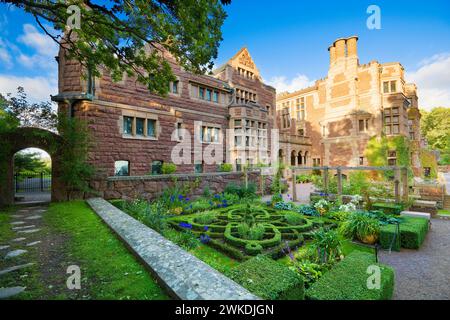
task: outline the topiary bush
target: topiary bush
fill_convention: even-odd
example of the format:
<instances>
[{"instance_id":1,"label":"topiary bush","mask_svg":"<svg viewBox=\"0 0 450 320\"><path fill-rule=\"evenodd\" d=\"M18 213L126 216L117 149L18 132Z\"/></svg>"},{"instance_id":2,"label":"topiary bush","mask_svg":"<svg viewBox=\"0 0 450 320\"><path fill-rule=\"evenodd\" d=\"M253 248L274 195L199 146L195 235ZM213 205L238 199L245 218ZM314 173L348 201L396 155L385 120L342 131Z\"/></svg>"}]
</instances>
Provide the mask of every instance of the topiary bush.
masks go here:
<instances>
[{"instance_id":1,"label":"topiary bush","mask_svg":"<svg viewBox=\"0 0 450 320\"><path fill-rule=\"evenodd\" d=\"M404 217L400 223L400 235L394 240L394 235L396 232L396 225L386 225L381 228L380 237L380 244L383 249L389 249L393 241L394 241L393 245L392 250L399 251L400 247L410 249L419 249L423 243L428 232L429 228L429 223L427 219L423 218L408 217Z\"/></svg>"},{"instance_id":2,"label":"topiary bush","mask_svg":"<svg viewBox=\"0 0 450 320\"><path fill-rule=\"evenodd\" d=\"M386 250L400 251L401 243L400 239L401 235L397 232L397 225L391 224L383 226L382 226L380 230L380 235L379 242L381 247Z\"/></svg>"},{"instance_id":3,"label":"topiary bush","mask_svg":"<svg viewBox=\"0 0 450 320\"><path fill-rule=\"evenodd\" d=\"M391 300L394 288L394 272L393 268L375 262L375 256L369 253L358 251L354 251L341 261L332 269L326 273L306 291L306 298L312 300ZM378 266L381 272L380 289L369 289L367 285L369 276L373 273L368 272L370 266Z\"/></svg>"},{"instance_id":4,"label":"topiary bush","mask_svg":"<svg viewBox=\"0 0 450 320\"><path fill-rule=\"evenodd\" d=\"M171 163L163 163L162 166L162 174L171 174L176 172L177 168L177 166L175 164Z\"/></svg>"},{"instance_id":5,"label":"topiary bush","mask_svg":"<svg viewBox=\"0 0 450 320\"><path fill-rule=\"evenodd\" d=\"M400 235L401 245L403 248L414 249L419 249L423 242L429 229L429 222L426 218L405 217L403 223L400 224Z\"/></svg>"},{"instance_id":6,"label":"topiary bush","mask_svg":"<svg viewBox=\"0 0 450 320\"><path fill-rule=\"evenodd\" d=\"M264 299L273 300L304 300L304 287L303 278L295 272L291 270L287 267L265 256L259 255L244 262L231 270L230 278L235 281L247 289L254 294Z\"/></svg>"}]
</instances>

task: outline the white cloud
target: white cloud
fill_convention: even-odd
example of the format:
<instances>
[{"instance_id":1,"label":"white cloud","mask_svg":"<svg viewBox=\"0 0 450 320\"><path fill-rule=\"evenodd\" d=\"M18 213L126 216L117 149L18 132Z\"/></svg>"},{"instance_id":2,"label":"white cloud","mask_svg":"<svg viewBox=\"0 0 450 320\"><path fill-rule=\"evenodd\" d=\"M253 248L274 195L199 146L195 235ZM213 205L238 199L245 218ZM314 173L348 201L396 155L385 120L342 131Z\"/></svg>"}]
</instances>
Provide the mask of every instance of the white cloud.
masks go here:
<instances>
[{"instance_id":1,"label":"white cloud","mask_svg":"<svg viewBox=\"0 0 450 320\"><path fill-rule=\"evenodd\" d=\"M38 54L49 57L54 57L58 50L57 44L47 35L38 31L33 25L29 24L24 24L23 27L24 34L18 37L17 41L22 43L36 50Z\"/></svg>"},{"instance_id":2,"label":"white cloud","mask_svg":"<svg viewBox=\"0 0 450 320\"><path fill-rule=\"evenodd\" d=\"M428 110L439 106L450 107L450 53L445 53L441 54L438 54L424 60L419 64L420 68L415 71L405 73L407 81L415 83L418 87L419 107L423 109Z\"/></svg>"},{"instance_id":3,"label":"white cloud","mask_svg":"<svg viewBox=\"0 0 450 320\"><path fill-rule=\"evenodd\" d=\"M12 58L7 47L7 46L0 37L0 62L2 62L7 69L11 68L13 66L12 59Z\"/></svg>"},{"instance_id":4,"label":"white cloud","mask_svg":"<svg viewBox=\"0 0 450 320\"><path fill-rule=\"evenodd\" d=\"M54 58L58 52L58 45L48 36L44 33L37 30L33 25L25 24L23 27L24 34L17 38L17 42L21 43L35 50L35 53L31 55L27 55L21 51L17 56L16 60L25 67L30 68L53 69L57 67Z\"/></svg>"},{"instance_id":5,"label":"white cloud","mask_svg":"<svg viewBox=\"0 0 450 320\"><path fill-rule=\"evenodd\" d=\"M299 74L289 81L286 76L279 76L273 77L269 80L266 83L276 88L277 93L286 92L291 92L299 90L310 86L314 84L314 81L310 80L306 75Z\"/></svg>"},{"instance_id":6,"label":"white cloud","mask_svg":"<svg viewBox=\"0 0 450 320\"><path fill-rule=\"evenodd\" d=\"M9 75L0 75L0 93L4 94L10 93L14 95L17 91L17 87L22 86L25 90L25 91L32 102L50 101L50 94L54 95L58 93L57 80L56 76L42 77L41 76L35 77L21 77Z\"/></svg>"}]
</instances>

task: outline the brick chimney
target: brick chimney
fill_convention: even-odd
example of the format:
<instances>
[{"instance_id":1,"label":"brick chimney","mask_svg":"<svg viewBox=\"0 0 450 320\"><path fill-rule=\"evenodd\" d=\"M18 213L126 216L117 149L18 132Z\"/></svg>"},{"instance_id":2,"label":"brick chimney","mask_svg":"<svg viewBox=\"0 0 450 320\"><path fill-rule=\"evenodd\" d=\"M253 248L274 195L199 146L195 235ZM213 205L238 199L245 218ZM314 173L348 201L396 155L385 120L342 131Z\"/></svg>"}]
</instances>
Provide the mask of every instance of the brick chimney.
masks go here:
<instances>
[{"instance_id":1,"label":"brick chimney","mask_svg":"<svg viewBox=\"0 0 450 320\"><path fill-rule=\"evenodd\" d=\"M354 36L347 38L341 38L336 40L328 49L330 53L330 68L334 66L346 69L351 66L357 66L359 63L357 51L357 45L358 37Z\"/></svg>"}]
</instances>

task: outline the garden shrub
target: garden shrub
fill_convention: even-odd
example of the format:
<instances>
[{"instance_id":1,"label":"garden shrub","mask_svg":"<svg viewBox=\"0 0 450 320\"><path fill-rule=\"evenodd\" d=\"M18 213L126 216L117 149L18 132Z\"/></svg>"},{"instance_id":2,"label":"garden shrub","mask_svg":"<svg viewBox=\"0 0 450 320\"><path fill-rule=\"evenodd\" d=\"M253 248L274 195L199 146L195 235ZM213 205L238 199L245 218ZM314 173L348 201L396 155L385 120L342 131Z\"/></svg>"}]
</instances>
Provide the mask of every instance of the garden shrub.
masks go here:
<instances>
[{"instance_id":1,"label":"garden shrub","mask_svg":"<svg viewBox=\"0 0 450 320\"><path fill-rule=\"evenodd\" d=\"M219 165L219 171L222 172L230 172L234 169L233 168L232 164L228 163L224 163Z\"/></svg>"},{"instance_id":2,"label":"garden shrub","mask_svg":"<svg viewBox=\"0 0 450 320\"><path fill-rule=\"evenodd\" d=\"M224 193L232 194L236 195L240 198L252 198L256 197L256 195L257 187L255 183L251 182L249 182L246 187L245 184L241 185L237 185L237 184L232 182L232 183L227 184L227 185L224 190Z\"/></svg>"},{"instance_id":3,"label":"garden shrub","mask_svg":"<svg viewBox=\"0 0 450 320\"><path fill-rule=\"evenodd\" d=\"M264 299L275 300L304 300L304 289L303 278L295 272L291 270L287 267L263 255L259 255L244 262L231 270L230 278L235 281L247 289L254 294Z\"/></svg>"},{"instance_id":4,"label":"garden shrub","mask_svg":"<svg viewBox=\"0 0 450 320\"><path fill-rule=\"evenodd\" d=\"M163 163L162 165L162 169L161 169L163 174L171 174L176 172L177 168L177 166L175 164L171 163Z\"/></svg>"},{"instance_id":5,"label":"garden shrub","mask_svg":"<svg viewBox=\"0 0 450 320\"><path fill-rule=\"evenodd\" d=\"M400 233L401 245L403 248L414 249L419 249L423 242L425 238L428 231L429 225L429 221L424 218L408 217L404 217L404 221L400 225Z\"/></svg>"},{"instance_id":6,"label":"garden shrub","mask_svg":"<svg viewBox=\"0 0 450 320\"><path fill-rule=\"evenodd\" d=\"M284 216L285 219L288 224L293 225L299 225L303 223L304 223L304 219L299 215L294 213L286 213Z\"/></svg>"},{"instance_id":7,"label":"garden shrub","mask_svg":"<svg viewBox=\"0 0 450 320\"><path fill-rule=\"evenodd\" d=\"M246 253L249 255L255 256L261 253L263 249L263 247L259 244L256 242L250 242L246 244L245 248L244 248Z\"/></svg>"},{"instance_id":8,"label":"garden shrub","mask_svg":"<svg viewBox=\"0 0 450 320\"><path fill-rule=\"evenodd\" d=\"M386 250L390 249L394 251L400 251L401 243L400 239L401 235L397 233L397 225L391 224L383 226L382 226L380 230L380 235L379 242L381 247Z\"/></svg>"},{"instance_id":9,"label":"garden shrub","mask_svg":"<svg viewBox=\"0 0 450 320\"><path fill-rule=\"evenodd\" d=\"M340 230L342 234L346 237L353 239L358 239L363 242L371 244L375 243L379 236L380 230L380 224L378 220L368 215L363 212L355 212L350 215L348 219L341 224Z\"/></svg>"},{"instance_id":10,"label":"garden shrub","mask_svg":"<svg viewBox=\"0 0 450 320\"><path fill-rule=\"evenodd\" d=\"M371 205L373 208L381 211L385 213L386 214L391 214L398 215L404 210L404 206L402 204L392 203L375 203Z\"/></svg>"},{"instance_id":11,"label":"garden shrub","mask_svg":"<svg viewBox=\"0 0 450 320\"><path fill-rule=\"evenodd\" d=\"M341 261L332 269L326 273L306 291L306 298L312 300L388 300L392 298L394 287L394 272L393 268L375 262L375 256L369 253L358 251L354 251ZM381 278L380 289L370 289L367 287L368 277L372 274L368 268L374 265L378 266L381 271Z\"/></svg>"},{"instance_id":12,"label":"garden shrub","mask_svg":"<svg viewBox=\"0 0 450 320\"><path fill-rule=\"evenodd\" d=\"M208 245L215 249L216 249L226 254L230 257L235 259L239 261L244 261L246 260L246 256L238 249L215 239L211 239L208 243Z\"/></svg>"},{"instance_id":13,"label":"garden shrub","mask_svg":"<svg viewBox=\"0 0 450 320\"><path fill-rule=\"evenodd\" d=\"M194 221L200 224L207 225L215 221L216 220L216 216L214 212L209 211L198 214L195 218Z\"/></svg>"},{"instance_id":14,"label":"garden shrub","mask_svg":"<svg viewBox=\"0 0 450 320\"><path fill-rule=\"evenodd\" d=\"M312 206L306 205L302 205L298 207L297 211L301 214L308 216L320 216L319 212Z\"/></svg>"}]
</instances>

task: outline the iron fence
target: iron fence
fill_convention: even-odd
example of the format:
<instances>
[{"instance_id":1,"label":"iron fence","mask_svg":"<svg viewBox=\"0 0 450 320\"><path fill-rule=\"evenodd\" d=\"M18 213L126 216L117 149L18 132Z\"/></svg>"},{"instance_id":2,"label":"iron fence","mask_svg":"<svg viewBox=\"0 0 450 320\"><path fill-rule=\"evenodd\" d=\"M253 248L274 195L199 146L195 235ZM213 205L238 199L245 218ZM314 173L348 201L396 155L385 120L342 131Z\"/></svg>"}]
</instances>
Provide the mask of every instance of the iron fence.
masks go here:
<instances>
[{"instance_id":1,"label":"iron fence","mask_svg":"<svg viewBox=\"0 0 450 320\"><path fill-rule=\"evenodd\" d=\"M50 191L51 187L51 174L42 172L40 173L16 173L14 176L14 180L15 192L18 193L41 192Z\"/></svg>"}]
</instances>

